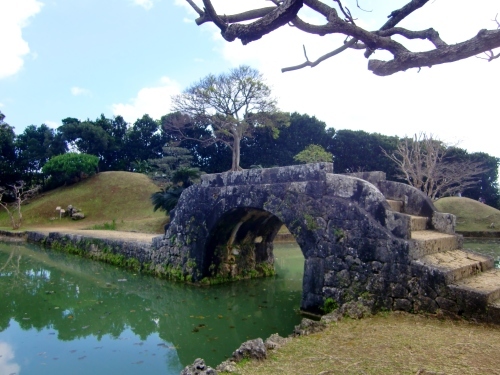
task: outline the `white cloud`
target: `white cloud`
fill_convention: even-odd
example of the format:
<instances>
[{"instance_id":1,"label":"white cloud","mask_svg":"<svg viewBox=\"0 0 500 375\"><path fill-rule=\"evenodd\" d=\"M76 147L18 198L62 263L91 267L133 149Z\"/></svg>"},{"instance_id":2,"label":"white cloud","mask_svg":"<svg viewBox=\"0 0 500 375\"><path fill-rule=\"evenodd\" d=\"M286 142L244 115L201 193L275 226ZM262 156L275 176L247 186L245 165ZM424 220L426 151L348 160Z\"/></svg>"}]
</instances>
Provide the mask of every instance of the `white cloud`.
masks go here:
<instances>
[{"instance_id":1,"label":"white cloud","mask_svg":"<svg viewBox=\"0 0 500 375\"><path fill-rule=\"evenodd\" d=\"M498 124L492 122L496 115L496 84L500 78L499 62L487 62L474 58L454 63L425 68L419 73L415 69L385 77L377 77L367 70L367 61L363 56L363 51L347 51L324 62L314 68L308 68L281 74L281 68L299 64L305 61L302 45L306 46L309 59L313 61L343 43L343 38L309 35L289 27L284 27L244 47L239 41L228 43L222 40L217 29L211 36L217 40L215 50L233 65L248 64L260 70L270 84L282 110L299 112L314 115L336 129L349 129L403 136L425 131L451 143L461 142L459 146L472 152L483 151L500 158L500 150L497 142L500 135ZM414 29L436 28L447 42L454 43L472 36L481 28L495 28L491 21L500 9L497 2L489 0L480 7L470 8L464 0L453 6L454 12L453 17L449 16L449 2L434 2L425 6L415 17L411 17L405 25ZM379 11L379 22L369 22L379 26L386 21L387 10ZM228 14L233 12L222 7L221 12ZM379 60L387 57L377 52Z\"/></svg>"},{"instance_id":2,"label":"white cloud","mask_svg":"<svg viewBox=\"0 0 500 375\"><path fill-rule=\"evenodd\" d=\"M91 95L91 91L87 89L76 86L75 86L71 88L71 94L75 96L79 96L83 95L87 96Z\"/></svg>"},{"instance_id":3,"label":"white cloud","mask_svg":"<svg viewBox=\"0 0 500 375\"><path fill-rule=\"evenodd\" d=\"M183 8L191 15L194 16L198 16L198 14L185 0L174 0L174 4ZM195 2L196 4L196 1Z\"/></svg>"},{"instance_id":4,"label":"white cloud","mask_svg":"<svg viewBox=\"0 0 500 375\"><path fill-rule=\"evenodd\" d=\"M56 129L61 125L61 124L55 121L47 120L43 122L45 123L44 124L51 128Z\"/></svg>"},{"instance_id":5,"label":"white cloud","mask_svg":"<svg viewBox=\"0 0 500 375\"><path fill-rule=\"evenodd\" d=\"M153 1L151 0L133 0L133 3L142 7L147 10L150 10L153 6Z\"/></svg>"},{"instance_id":6,"label":"white cloud","mask_svg":"<svg viewBox=\"0 0 500 375\"><path fill-rule=\"evenodd\" d=\"M149 114L152 118L157 119L170 112L171 101L171 97L180 93L181 91L179 84L167 77L162 77L160 81L160 85L152 87L146 87L139 90L136 97L130 100L129 103L122 103L112 104L112 111L115 116L122 115L127 122L132 123L145 114Z\"/></svg>"},{"instance_id":7,"label":"white cloud","mask_svg":"<svg viewBox=\"0 0 500 375\"><path fill-rule=\"evenodd\" d=\"M12 362L14 358L14 352L11 345L5 342L0 342L0 374L15 374L20 372L21 368L16 362Z\"/></svg>"},{"instance_id":8,"label":"white cloud","mask_svg":"<svg viewBox=\"0 0 500 375\"><path fill-rule=\"evenodd\" d=\"M21 69L24 63L24 57L30 53L28 42L23 39L22 33L22 29L28 25L29 19L39 13L43 5L40 1L34 0L17 0L13 1L0 1L0 12L1 16L0 29L0 45L2 50L0 62L0 79L14 75Z\"/></svg>"}]
</instances>

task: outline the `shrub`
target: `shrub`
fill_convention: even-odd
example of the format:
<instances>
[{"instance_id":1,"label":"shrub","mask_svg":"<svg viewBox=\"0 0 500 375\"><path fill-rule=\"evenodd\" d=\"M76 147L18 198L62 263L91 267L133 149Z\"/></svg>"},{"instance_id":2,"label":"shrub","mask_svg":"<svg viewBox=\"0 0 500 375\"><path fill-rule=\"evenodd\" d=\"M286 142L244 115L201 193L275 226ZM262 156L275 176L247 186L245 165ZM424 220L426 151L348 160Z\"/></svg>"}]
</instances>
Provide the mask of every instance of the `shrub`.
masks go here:
<instances>
[{"instance_id":1,"label":"shrub","mask_svg":"<svg viewBox=\"0 0 500 375\"><path fill-rule=\"evenodd\" d=\"M303 163L331 162L332 162L333 158L332 154L328 152L322 147L318 145L312 144L308 146L302 151L294 156L294 160Z\"/></svg>"},{"instance_id":2,"label":"shrub","mask_svg":"<svg viewBox=\"0 0 500 375\"><path fill-rule=\"evenodd\" d=\"M96 173L98 170L99 157L93 155L77 153L67 153L62 155L54 156L42 167L43 174L49 177L48 187L53 188L67 184L71 184L79 181Z\"/></svg>"}]
</instances>

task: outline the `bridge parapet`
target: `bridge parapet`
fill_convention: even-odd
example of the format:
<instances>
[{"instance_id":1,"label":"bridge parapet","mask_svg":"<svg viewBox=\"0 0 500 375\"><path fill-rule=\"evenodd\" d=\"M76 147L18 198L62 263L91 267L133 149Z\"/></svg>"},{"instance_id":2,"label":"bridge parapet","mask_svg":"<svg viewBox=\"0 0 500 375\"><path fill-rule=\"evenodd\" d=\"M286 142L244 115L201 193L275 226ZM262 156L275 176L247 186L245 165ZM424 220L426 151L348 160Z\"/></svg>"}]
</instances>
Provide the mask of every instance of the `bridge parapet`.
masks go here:
<instances>
[{"instance_id":1,"label":"bridge parapet","mask_svg":"<svg viewBox=\"0 0 500 375\"><path fill-rule=\"evenodd\" d=\"M386 180L386 174L383 172L360 172L346 175L354 176L370 182L377 187L386 199L399 201L403 202L402 209L402 213L417 216L428 217L431 228L443 233L450 234L455 234L456 218L453 214L439 212L435 207L431 199L421 191L407 184Z\"/></svg>"},{"instance_id":2,"label":"bridge parapet","mask_svg":"<svg viewBox=\"0 0 500 375\"><path fill-rule=\"evenodd\" d=\"M327 173L333 173L333 163L315 163L313 164L297 165L286 167L279 167L262 169L262 168L251 169L235 172L227 172L215 174L209 174L201 176L201 187L219 187L226 186L249 185L274 184L297 182L317 181L324 180Z\"/></svg>"}]
</instances>

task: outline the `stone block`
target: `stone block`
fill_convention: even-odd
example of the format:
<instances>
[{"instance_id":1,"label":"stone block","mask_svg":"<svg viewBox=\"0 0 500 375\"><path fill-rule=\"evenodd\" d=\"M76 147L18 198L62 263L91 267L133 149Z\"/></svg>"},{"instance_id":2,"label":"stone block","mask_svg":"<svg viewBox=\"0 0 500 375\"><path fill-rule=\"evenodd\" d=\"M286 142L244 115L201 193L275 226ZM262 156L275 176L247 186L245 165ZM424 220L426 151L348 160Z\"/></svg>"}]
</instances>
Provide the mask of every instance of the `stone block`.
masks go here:
<instances>
[{"instance_id":1,"label":"stone block","mask_svg":"<svg viewBox=\"0 0 500 375\"><path fill-rule=\"evenodd\" d=\"M411 311L413 307L411 302L407 299L395 298L393 302L393 310L400 311L404 311L409 312Z\"/></svg>"}]
</instances>

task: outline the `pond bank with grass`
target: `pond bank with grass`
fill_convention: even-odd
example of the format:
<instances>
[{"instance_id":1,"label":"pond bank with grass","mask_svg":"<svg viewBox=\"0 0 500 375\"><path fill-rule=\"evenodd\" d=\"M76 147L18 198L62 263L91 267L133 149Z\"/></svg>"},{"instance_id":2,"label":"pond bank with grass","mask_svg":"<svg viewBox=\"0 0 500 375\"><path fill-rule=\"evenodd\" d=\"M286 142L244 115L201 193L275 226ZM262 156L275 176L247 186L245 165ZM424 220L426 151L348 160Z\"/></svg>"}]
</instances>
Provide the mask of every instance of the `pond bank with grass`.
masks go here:
<instances>
[{"instance_id":1,"label":"pond bank with grass","mask_svg":"<svg viewBox=\"0 0 500 375\"><path fill-rule=\"evenodd\" d=\"M324 331L305 336L296 337L277 350L269 351L265 361L243 361L237 364L236 373L244 375L311 374L365 374L369 375L402 374L414 375L435 374L460 375L467 374L474 375L499 374L500 364L500 327L459 320L446 319L436 316L395 312L388 312L361 319L345 319L328 324Z\"/></svg>"}]
</instances>

